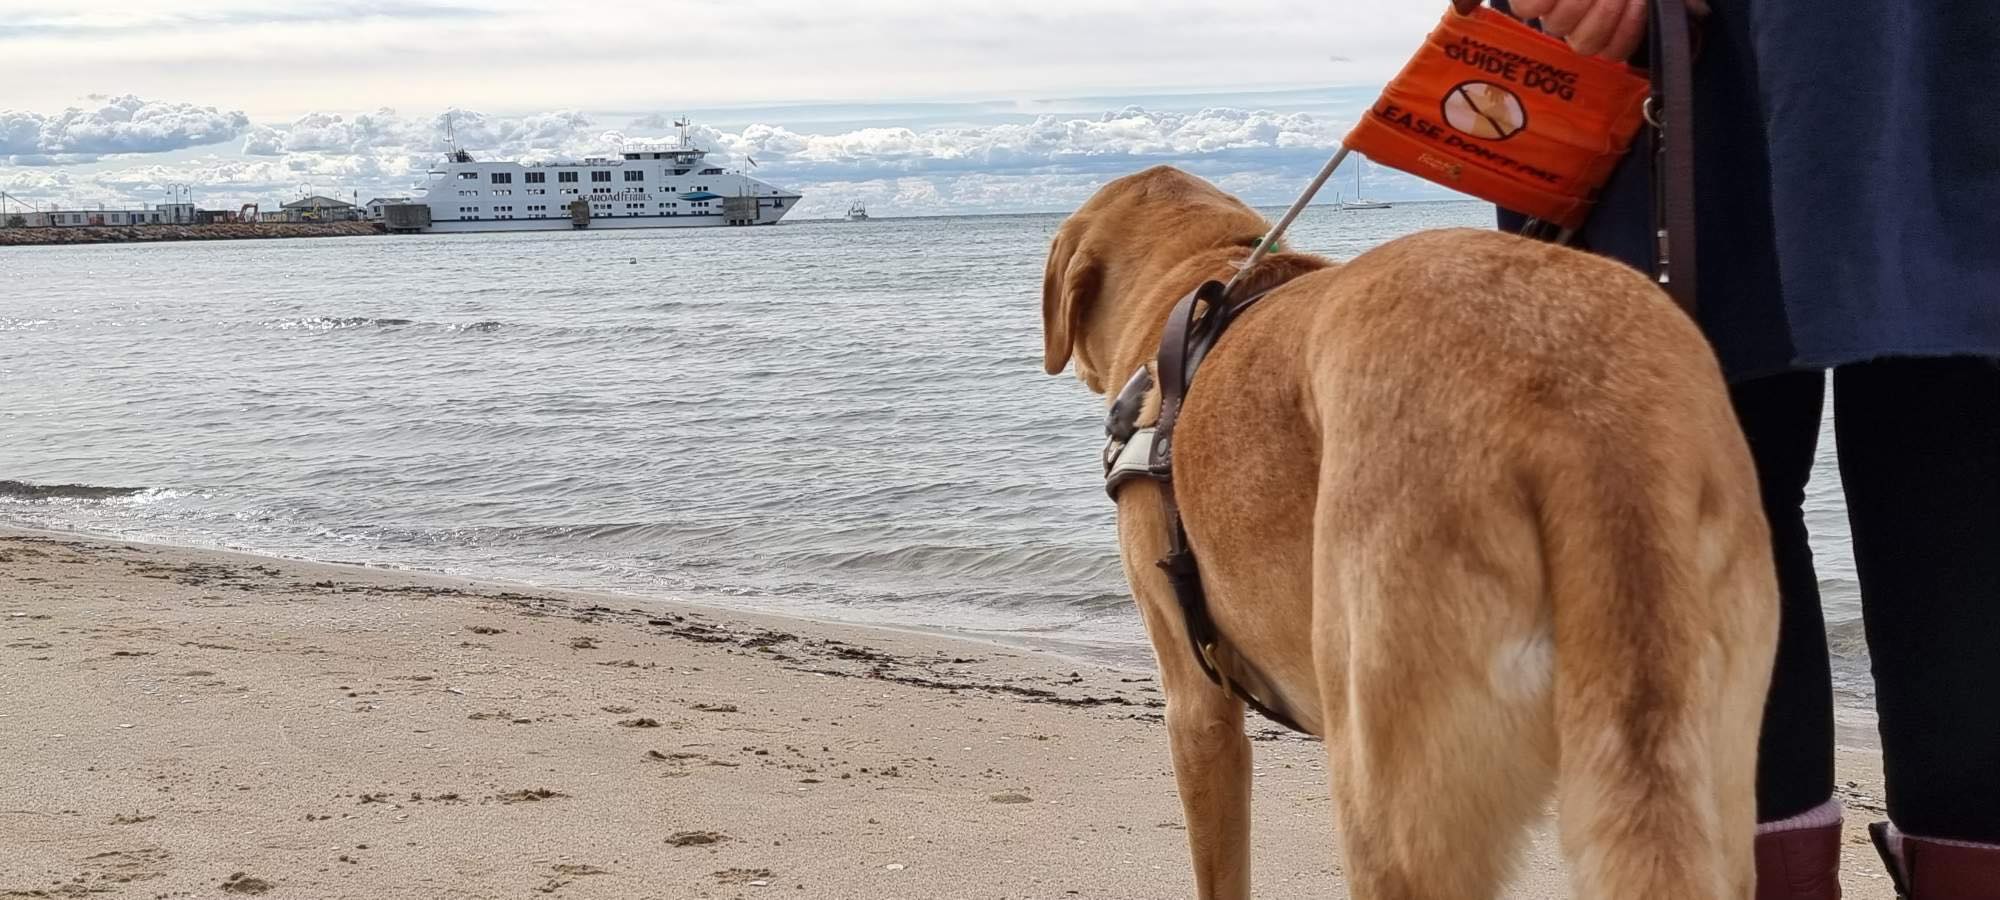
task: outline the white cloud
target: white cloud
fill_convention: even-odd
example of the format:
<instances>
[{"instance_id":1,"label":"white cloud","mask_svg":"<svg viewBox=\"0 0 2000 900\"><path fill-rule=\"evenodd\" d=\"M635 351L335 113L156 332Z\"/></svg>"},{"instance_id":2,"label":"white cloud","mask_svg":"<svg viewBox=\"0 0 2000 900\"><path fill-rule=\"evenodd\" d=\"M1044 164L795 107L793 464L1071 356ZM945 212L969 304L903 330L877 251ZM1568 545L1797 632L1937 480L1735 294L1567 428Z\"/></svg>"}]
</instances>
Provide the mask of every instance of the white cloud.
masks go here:
<instances>
[{"instance_id":1,"label":"white cloud","mask_svg":"<svg viewBox=\"0 0 2000 900\"><path fill-rule=\"evenodd\" d=\"M73 189L74 180L68 171L50 169L19 169L0 173L0 189L12 194L23 196L48 197L59 196Z\"/></svg>"},{"instance_id":2,"label":"white cloud","mask_svg":"<svg viewBox=\"0 0 2000 900\"><path fill-rule=\"evenodd\" d=\"M102 155L163 152L231 140L250 126L248 116L240 111L225 112L212 106L144 100L132 95L99 99L94 108L71 107L51 116L16 110L0 110L0 153L15 157L83 161Z\"/></svg>"},{"instance_id":3,"label":"white cloud","mask_svg":"<svg viewBox=\"0 0 2000 900\"><path fill-rule=\"evenodd\" d=\"M1234 109L1204 109L1191 113L1150 111L1136 106L1094 117L1039 116L1029 123L939 129L869 128L836 134L800 135L780 127L754 125L735 135L707 130L706 137L738 158L751 157L803 170L841 168L914 171L960 168L987 172L1069 165L1090 165L1092 161L1192 157L1236 151L1259 151L1333 147L1345 129L1339 123L1304 114Z\"/></svg>"},{"instance_id":4,"label":"white cloud","mask_svg":"<svg viewBox=\"0 0 2000 900\"><path fill-rule=\"evenodd\" d=\"M152 182L195 183L217 198L284 199L308 183L327 191L404 193L445 150L448 120L461 145L483 156L534 160L607 153L624 137L662 137L682 109L729 127L698 131L698 140L739 164L756 159L758 176L808 192L801 214L842 210L851 192L890 212L1061 208L1103 178L1156 161L1250 183L1291 184L1315 167L1375 85L1394 73L1443 13L1443 6L1355 0L1022 0L1001 4L920 0L734 0L598 0L586 6L522 0L0 0L0 79L8 106L64 113L0 112L0 182L22 182L40 196L90 204L154 200ZM216 107L124 97L142 85L147 96L209 99ZM378 106L391 100L404 110L462 109L449 115L408 115ZM31 169L68 173L65 179L20 175ZM91 90L116 96L79 102Z\"/></svg>"},{"instance_id":5,"label":"white cloud","mask_svg":"<svg viewBox=\"0 0 2000 900\"><path fill-rule=\"evenodd\" d=\"M245 135L242 151L246 156L278 156L284 154L285 138L284 133L264 125L258 125L249 130Z\"/></svg>"},{"instance_id":6,"label":"white cloud","mask_svg":"<svg viewBox=\"0 0 2000 900\"><path fill-rule=\"evenodd\" d=\"M1282 202L1323 162L1349 126L1345 116L1216 106L1186 110L1154 110L1131 106L1094 114L1001 115L988 123L921 128L863 127L817 131L770 124L694 129L694 140L734 167L757 163L753 175L806 194L795 216L836 215L857 199L884 213L903 215L1056 210L1073 207L1109 178L1157 163L1176 164L1223 184L1254 202ZM615 154L625 142L663 141L672 116L641 116L607 128L594 116L569 109L514 117L460 109L429 116L407 116L387 108L360 114L315 112L285 122L245 126L239 155L210 154L138 164L67 167L75 176L63 179L14 177L11 194L81 206L156 201L169 184L196 184L198 197L215 205L290 199L307 190L343 196L407 195L455 141L481 158L543 161ZM1386 172L1370 189L1390 198L1431 193L1417 183Z\"/></svg>"}]
</instances>

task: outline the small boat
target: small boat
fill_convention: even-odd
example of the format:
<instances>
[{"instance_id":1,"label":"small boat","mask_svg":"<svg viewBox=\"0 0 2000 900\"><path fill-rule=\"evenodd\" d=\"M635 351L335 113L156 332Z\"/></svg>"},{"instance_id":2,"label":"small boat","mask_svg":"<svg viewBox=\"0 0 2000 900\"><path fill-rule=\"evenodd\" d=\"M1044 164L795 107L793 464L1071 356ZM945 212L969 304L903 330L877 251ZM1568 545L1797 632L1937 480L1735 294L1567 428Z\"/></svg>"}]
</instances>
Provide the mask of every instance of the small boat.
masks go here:
<instances>
[{"instance_id":1,"label":"small boat","mask_svg":"<svg viewBox=\"0 0 2000 900\"><path fill-rule=\"evenodd\" d=\"M857 202L848 211L845 217L847 221L854 222L868 221L870 217L864 205Z\"/></svg>"},{"instance_id":2,"label":"small boat","mask_svg":"<svg viewBox=\"0 0 2000 900\"><path fill-rule=\"evenodd\" d=\"M1352 201L1337 200L1335 205L1337 210L1378 210L1391 208L1391 203L1366 199L1362 193L1362 170L1365 163L1361 158L1356 156L1356 199Z\"/></svg>"}]
</instances>

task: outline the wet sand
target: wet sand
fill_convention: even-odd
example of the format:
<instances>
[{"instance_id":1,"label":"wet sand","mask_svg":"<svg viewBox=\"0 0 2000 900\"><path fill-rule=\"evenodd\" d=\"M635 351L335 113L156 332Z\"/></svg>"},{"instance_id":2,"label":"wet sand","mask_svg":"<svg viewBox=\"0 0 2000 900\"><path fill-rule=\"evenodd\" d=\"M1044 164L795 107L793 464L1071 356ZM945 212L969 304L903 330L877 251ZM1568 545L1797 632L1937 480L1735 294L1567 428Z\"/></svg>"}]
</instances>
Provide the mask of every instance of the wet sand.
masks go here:
<instances>
[{"instance_id":1,"label":"wet sand","mask_svg":"<svg viewBox=\"0 0 2000 900\"><path fill-rule=\"evenodd\" d=\"M0 529L0 827L0 897L579 898L1178 898L1192 895L1155 679L1042 652L932 636L339 566ZM1271 898L1344 898L1320 746L1257 724L1257 896ZM1871 751L1842 755L1851 806L1849 897L1889 897L1858 826L1880 810L1879 769ZM1538 833L1513 897L1562 897L1561 869L1547 828Z\"/></svg>"}]
</instances>

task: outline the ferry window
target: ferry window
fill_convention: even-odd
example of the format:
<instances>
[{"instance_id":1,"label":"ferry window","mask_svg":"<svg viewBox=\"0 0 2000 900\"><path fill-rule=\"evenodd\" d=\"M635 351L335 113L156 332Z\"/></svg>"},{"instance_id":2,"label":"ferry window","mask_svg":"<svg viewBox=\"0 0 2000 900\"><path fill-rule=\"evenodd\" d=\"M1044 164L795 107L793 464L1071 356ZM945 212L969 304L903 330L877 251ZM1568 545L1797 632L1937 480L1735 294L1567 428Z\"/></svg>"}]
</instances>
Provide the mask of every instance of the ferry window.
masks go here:
<instances>
[{"instance_id":1,"label":"ferry window","mask_svg":"<svg viewBox=\"0 0 2000 900\"><path fill-rule=\"evenodd\" d=\"M492 174L492 184L512 184L512 173L501 173L497 172Z\"/></svg>"},{"instance_id":2,"label":"ferry window","mask_svg":"<svg viewBox=\"0 0 2000 900\"><path fill-rule=\"evenodd\" d=\"M525 183L536 184L546 183L546 173L540 172L530 172L525 174L524 179Z\"/></svg>"},{"instance_id":3,"label":"ferry window","mask_svg":"<svg viewBox=\"0 0 2000 900\"><path fill-rule=\"evenodd\" d=\"M462 172L457 175L460 180L478 180L478 172Z\"/></svg>"},{"instance_id":4,"label":"ferry window","mask_svg":"<svg viewBox=\"0 0 2000 900\"><path fill-rule=\"evenodd\" d=\"M560 183L574 183L579 181L578 173L573 171L558 172Z\"/></svg>"},{"instance_id":5,"label":"ferry window","mask_svg":"<svg viewBox=\"0 0 2000 900\"><path fill-rule=\"evenodd\" d=\"M567 195L574 195L580 192L575 188L565 188L560 190L561 193Z\"/></svg>"},{"instance_id":6,"label":"ferry window","mask_svg":"<svg viewBox=\"0 0 2000 900\"><path fill-rule=\"evenodd\" d=\"M624 172L624 181L629 182L639 182L644 180L644 172L636 170L629 170Z\"/></svg>"},{"instance_id":7,"label":"ferry window","mask_svg":"<svg viewBox=\"0 0 2000 900\"><path fill-rule=\"evenodd\" d=\"M607 171L593 171L591 174L593 182L611 182L611 172Z\"/></svg>"},{"instance_id":8,"label":"ferry window","mask_svg":"<svg viewBox=\"0 0 2000 900\"><path fill-rule=\"evenodd\" d=\"M717 175L724 174L722 170L718 168L703 169L699 174L706 175Z\"/></svg>"}]
</instances>

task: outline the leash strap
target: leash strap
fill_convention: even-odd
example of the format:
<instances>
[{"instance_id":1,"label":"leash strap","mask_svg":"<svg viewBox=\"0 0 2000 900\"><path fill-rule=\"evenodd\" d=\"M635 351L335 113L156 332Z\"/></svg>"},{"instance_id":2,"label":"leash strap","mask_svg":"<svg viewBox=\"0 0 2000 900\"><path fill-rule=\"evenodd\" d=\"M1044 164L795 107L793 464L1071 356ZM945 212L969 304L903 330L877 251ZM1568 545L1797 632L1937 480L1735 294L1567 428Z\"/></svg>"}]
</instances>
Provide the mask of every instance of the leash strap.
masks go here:
<instances>
[{"instance_id":1,"label":"leash strap","mask_svg":"<svg viewBox=\"0 0 2000 900\"><path fill-rule=\"evenodd\" d=\"M1656 128L1655 192L1656 240L1658 244L1657 277L1662 285L1691 317L1698 313L1695 149L1692 30L1685 0L1655 0L1653 7L1653 97L1651 110Z\"/></svg>"},{"instance_id":2,"label":"leash strap","mask_svg":"<svg viewBox=\"0 0 2000 900\"><path fill-rule=\"evenodd\" d=\"M1698 312L1695 143L1692 76L1694 49L1690 13L1684 0L1655 0L1650 4L1651 94L1645 114L1654 129L1653 210L1656 280L1692 318ZM1520 233L1533 238L1567 243L1570 234L1536 220ZM1473 14L1486 0L1451 0L1460 15Z\"/></svg>"}]
</instances>

